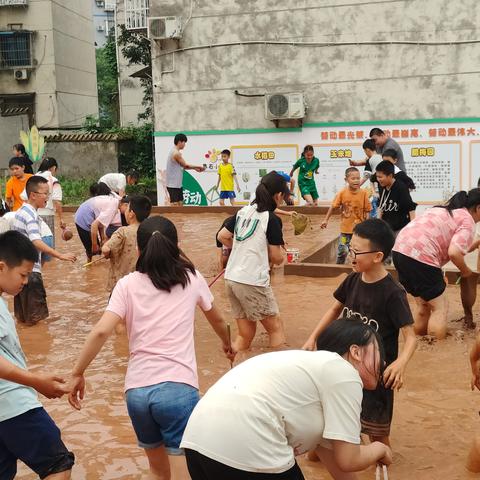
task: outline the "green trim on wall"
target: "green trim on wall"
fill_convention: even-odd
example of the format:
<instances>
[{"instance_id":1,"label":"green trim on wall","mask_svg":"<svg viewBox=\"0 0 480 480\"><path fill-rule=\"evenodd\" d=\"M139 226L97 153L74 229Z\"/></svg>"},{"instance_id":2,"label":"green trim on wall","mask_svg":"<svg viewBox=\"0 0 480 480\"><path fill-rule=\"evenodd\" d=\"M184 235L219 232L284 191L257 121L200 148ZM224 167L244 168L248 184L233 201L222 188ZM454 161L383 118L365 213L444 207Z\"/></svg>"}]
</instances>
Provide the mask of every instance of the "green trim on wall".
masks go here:
<instances>
[{"instance_id":1,"label":"green trim on wall","mask_svg":"<svg viewBox=\"0 0 480 480\"><path fill-rule=\"evenodd\" d=\"M279 128L263 128L241 129L219 130L205 130L183 131L186 135L194 136L197 135L214 135L249 134L254 134L258 133L262 134L269 133L294 132L301 132L304 128L327 127L352 126L398 125L405 124L419 124L442 123L457 123L480 122L480 118L476 117L468 117L464 118L449 118L427 119L405 120L382 120L368 121L346 122L323 122L305 123L303 127ZM168 132L154 131L153 136L158 137L175 136L178 132Z\"/></svg>"},{"instance_id":2,"label":"green trim on wall","mask_svg":"<svg viewBox=\"0 0 480 480\"><path fill-rule=\"evenodd\" d=\"M301 132L302 128L291 127L293 128L282 128L260 129L242 129L220 130L209 130L187 131L180 132L191 136L198 135L217 135L240 134L265 133L292 132ZM152 135L156 137L175 136L178 132L164 132L155 131Z\"/></svg>"}]
</instances>

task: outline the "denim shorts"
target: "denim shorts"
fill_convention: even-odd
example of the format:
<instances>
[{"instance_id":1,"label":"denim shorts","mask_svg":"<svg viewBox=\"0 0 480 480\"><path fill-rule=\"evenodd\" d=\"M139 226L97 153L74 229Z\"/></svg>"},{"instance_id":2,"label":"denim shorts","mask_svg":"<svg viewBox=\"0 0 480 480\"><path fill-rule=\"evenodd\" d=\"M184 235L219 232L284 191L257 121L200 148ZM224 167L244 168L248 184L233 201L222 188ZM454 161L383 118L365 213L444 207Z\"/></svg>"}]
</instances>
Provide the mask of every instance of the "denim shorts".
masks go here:
<instances>
[{"instance_id":1,"label":"denim shorts","mask_svg":"<svg viewBox=\"0 0 480 480\"><path fill-rule=\"evenodd\" d=\"M74 454L68 450L62 441L60 431L52 419L43 408L39 407L7 420L0 422L0 479L5 480L11 480L15 478L17 470L17 459L21 460L42 479L53 474L71 470L74 464Z\"/></svg>"},{"instance_id":2,"label":"denim shorts","mask_svg":"<svg viewBox=\"0 0 480 480\"><path fill-rule=\"evenodd\" d=\"M197 389L187 384L174 382L163 382L155 385L130 389L126 393L126 402L129 415L138 440L138 445L145 449L152 449L164 445L169 455L184 455L180 445L188 420L199 399L199 394Z\"/></svg>"},{"instance_id":3,"label":"denim shorts","mask_svg":"<svg viewBox=\"0 0 480 480\"><path fill-rule=\"evenodd\" d=\"M53 235L48 235L50 236L46 236L42 237L42 241L50 247L50 248L54 248L54 239ZM53 258L48 254L42 252L41 254L41 258L42 262L50 262Z\"/></svg>"}]
</instances>

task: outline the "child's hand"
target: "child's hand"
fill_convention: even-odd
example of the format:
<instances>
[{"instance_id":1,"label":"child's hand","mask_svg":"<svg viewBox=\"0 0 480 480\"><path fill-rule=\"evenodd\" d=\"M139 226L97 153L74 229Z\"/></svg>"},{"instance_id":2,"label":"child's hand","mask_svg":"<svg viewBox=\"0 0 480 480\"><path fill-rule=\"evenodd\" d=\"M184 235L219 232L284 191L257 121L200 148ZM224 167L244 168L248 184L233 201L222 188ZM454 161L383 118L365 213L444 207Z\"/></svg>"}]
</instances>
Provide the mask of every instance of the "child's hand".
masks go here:
<instances>
[{"instance_id":1,"label":"child's hand","mask_svg":"<svg viewBox=\"0 0 480 480\"><path fill-rule=\"evenodd\" d=\"M316 339L314 338L309 338L302 347L302 350L313 351L317 350L316 349Z\"/></svg>"},{"instance_id":2,"label":"child's hand","mask_svg":"<svg viewBox=\"0 0 480 480\"><path fill-rule=\"evenodd\" d=\"M325 221L323 221L320 226L321 228L322 229L323 229L327 228L328 223Z\"/></svg>"},{"instance_id":3,"label":"child's hand","mask_svg":"<svg viewBox=\"0 0 480 480\"><path fill-rule=\"evenodd\" d=\"M397 360L392 363L385 369L383 377L384 383L386 388L390 388L398 391L402 387L404 382L404 378L405 364L397 359Z\"/></svg>"},{"instance_id":4,"label":"child's hand","mask_svg":"<svg viewBox=\"0 0 480 480\"><path fill-rule=\"evenodd\" d=\"M55 375L50 375L40 374L37 375L33 384L33 388L46 397L50 399L55 398L61 398L65 394L70 392L70 389L64 384L66 383L64 379Z\"/></svg>"},{"instance_id":5,"label":"child's hand","mask_svg":"<svg viewBox=\"0 0 480 480\"><path fill-rule=\"evenodd\" d=\"M227 344L223 344L222 347L223 351L228 359L232 362L233 362L237 353L237 352L233 347L233 346Z\"/></svg>"},{"instance_id":6,"label":"child's hand","mask_svg":"<svg viewBox=\"0 0 480 480\"><path fill-rule=\"evenodd\" d=\"M63 261L68 261L73 263L76 261L76 257L74 254L70 253L65 253L67 254L61 254L58 258Z\"/></svg>"},{"instance_id":7,"label":"child's hand","mask_svg":"<svg viewBox=\"0 0 480 480\"><path fill-rule=\"evenodd\" d=\"M81 409L81 405L80 400L83 400L85 391L85 379L83 375L73 375L69 385L70 389L70 394L69 392L68 400L71 406L79 411Z\"/></svg>"}]
</instances>

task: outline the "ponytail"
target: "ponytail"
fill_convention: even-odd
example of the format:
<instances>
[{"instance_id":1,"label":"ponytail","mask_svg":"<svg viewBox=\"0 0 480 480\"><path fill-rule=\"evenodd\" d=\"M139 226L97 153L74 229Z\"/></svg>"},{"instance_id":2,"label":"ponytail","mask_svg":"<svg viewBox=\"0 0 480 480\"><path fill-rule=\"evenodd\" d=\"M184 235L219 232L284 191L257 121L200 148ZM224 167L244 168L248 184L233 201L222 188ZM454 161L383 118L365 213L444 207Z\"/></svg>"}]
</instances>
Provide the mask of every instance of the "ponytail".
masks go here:
<instances>
[{"instance_id":1,"label":"ponytail","mask_svg":"<svg viewBox=\"0 0 480 480\"><path fill-rule=\"evenodd\" d=\"M455 194L447 201L445 205L438 205L435 207L446 209L452 216L452 211L457 209L464 208L470 209L476 207L480 205L480 188L473 188L468 193L465 191L460 191Z\"/></svg>"},{"instance_id":2,"label":"ponytail","mask_svg":"<svg viewBox=\"0 0 480 480\"><path fill-rule=\"evenodd\" d=\"M174 224L166 218L161 216L155 216L146 219L140 225L137 232L137 242L140 253L136 266L136 271L147 274L154 286L158 289L170 292L172 287L179 284L184 288L190 283L189 273L196 274L195 268L191 261L186 257L178 246L178 238L177 231Z\"/></svg>"},{"instance_id":3,"label":"ponytail","mask_svg":"<svg viewBox=\"0 0 480 480\"><path fill-rule=\"evenodd\" d=\"M278 193L282 193L285 199L289 197L290 193L287 183L283 176L274 171L272 171L263 177L256 189L255 196L255 200L251 203L257 205L257 211L260 212L269 211L273 212L277 207L277 205L273 198L274 195Z\"/></svg>"}]
</instances>

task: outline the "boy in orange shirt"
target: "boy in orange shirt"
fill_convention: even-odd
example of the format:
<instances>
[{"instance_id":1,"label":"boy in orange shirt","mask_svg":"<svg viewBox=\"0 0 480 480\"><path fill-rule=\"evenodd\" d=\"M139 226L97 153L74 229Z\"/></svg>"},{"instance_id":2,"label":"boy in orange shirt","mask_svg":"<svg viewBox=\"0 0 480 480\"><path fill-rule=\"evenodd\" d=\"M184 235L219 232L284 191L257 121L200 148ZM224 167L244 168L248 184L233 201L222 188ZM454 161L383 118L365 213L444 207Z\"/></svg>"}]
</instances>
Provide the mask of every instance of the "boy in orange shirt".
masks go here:
<instances>
[{"instance_id":1,"label":"boy in orange shirt","mask_svg":"<svg viewBox=\"0 0 480 480\"><path fill-rule=\"evenodd\" d=\"M31 174L25 174L25 166L23 158L19 157L12 157L9 162L9 168L11 177L6 184L6 190L5 195L7 204L12 211L20 209L24 202L21 198L21 195L25 188L27 180L33 175Z\"/></svg>"},{"instance_id":2,"label":"boy in orange shirt","mask_svg":"<svg viewBox=\"0 0 480 480\"><path fill-rule=\"evenodd\" d=\"M334 209L341 207L341 219L340 232L336 263L339 264L344 264L347 256L354 227L366 219L371 209L368 192L364 189L360 188L361 182L359 170L355 167L346 168L345 175L345 179L348 185L347 187L338 192L320 228L326 228Z\"/></svg>"}]
</instances>

